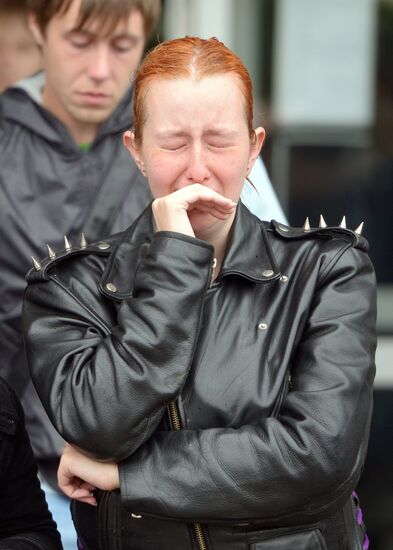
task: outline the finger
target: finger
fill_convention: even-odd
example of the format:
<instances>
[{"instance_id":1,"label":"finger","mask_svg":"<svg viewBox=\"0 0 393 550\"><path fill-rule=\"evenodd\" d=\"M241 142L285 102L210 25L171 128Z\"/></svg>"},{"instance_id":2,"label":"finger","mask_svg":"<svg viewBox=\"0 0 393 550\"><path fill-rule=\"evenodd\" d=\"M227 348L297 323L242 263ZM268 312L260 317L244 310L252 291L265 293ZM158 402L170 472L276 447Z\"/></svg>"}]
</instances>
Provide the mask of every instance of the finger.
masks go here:
<instances>
[{"instance_id":1,"label":"finger","mask_svg":"<svg viewBox=\"0 0 393 550\"><path fill-rule=\"evenodd\" d=\"M68 484L60 485L59 483L59 487L64 494L70 498L74 498L72 496L75 492L75 491L79 489L79 486L75 484L71 483L66 483Z\"/></svg>"},{"instance_id":2,"label":"finger","mask_svg":"<svg viewBox=\"0 0 393 550\"><path fill-rule=\"evenodd\" d=\"M92 491L97 490L97 487L94 485L90 483L84 481L80 484L79 488L89 490L87 491Z\"/></svg>"},{"instance_id":3,"label":"finger","mask_svg":"<svg viewBox=\"0 0 393 550\"><path fill-rule=\"evenodd\" d=\"M74 476L69 473L66 469L62 467L62 463L61 463L57 473L57 479L59 488L64 492L65 492L65 490L69 491L71 486L72 487L77 486Z\"/></svg>"},{"instance_id":4,"label":"finger","mask_svg":"<svg viewBox=\"0 0 393 550\"><path fill-rule=\"evenodd\" d=\"M80 502L88 504L95 506L97 506L97 502L94 496L89 496L91 497L82 497L74 500L78 500Z\"/></svg>"},{"instance_id":5,"label":"finger","mask_svg":"<svg viewBox=\"0 0 393 550\"><path fill-rule=\"evenodd\" d=\"M226 210L232 210L236 205L232 200L228 198L223 196L212 190L202 186L201 187L191 192L184 193L182 198L185 202L188 208L197 203L206 203L214 205L219 208Z\"/></svg>"},{"instance_id":6,"label":"finger","mask_svg":"<svg viewBox=\"0 0 393 550\"><path fill-rule=\"evenodd\" d=\"M210 203L197 202L199 203L192 204L188 210L189 212L193 210L199 210L205 212L213 211L218 212L226 216L230 215L234 211L235 207L226 208Z\"/></svg>"},{"instance_id":7,"label":"finger","mask_svg":"<svg viewBox=\"0 0 393 550\"><path fill-rule=\"evenodd\" d=\"M78 488L74 490L71 496L71 498L80 500L78 499L85 498L94 497L93 493L90 491L91 490Z\"/></svg>"},{"instance_id":8,"label":"finger","mask_svg":"<svg viewBox=\"0 0 393 550\"><path fill-rule=\"evenodd\" d=\"M184 201L189 205L198 201L209 202L213 202L218 205L229 207L236 204L230 199L222 195L216 191L204 185L197 183L195 183L182 188L167 196L162 198L162 200L169 201L174 204Z\"/></svg>"},{"instance_id":9,"label":"finger","mask_svg":"<svg viewBox=\"0 0 393 550\"><path fill-rule=\"evenodd\" d=\"M221 220L226 220L232 214L234 210L226 211L222 210L213 206L199 205L192 208L188 209L188 213L194 212L198 211L202 213L209 214Z\"/></svg>"},{"instance_id":10,"label":"finger","mask_svg":"<svg viewBox=\"0 0 393 550\"><path fill-rule=\"evenodd\" d=\"M191 210L195 208L204 209L202 210L211 209L215 209L220 211L223 213L227 214L233 212L235 208L235 206L231 205L225 206L227 205L222 205L209 201L203 202L205 201L199 201L194 203L193 203L189 206L188 210Z\"/></svg>"}]
</instances>

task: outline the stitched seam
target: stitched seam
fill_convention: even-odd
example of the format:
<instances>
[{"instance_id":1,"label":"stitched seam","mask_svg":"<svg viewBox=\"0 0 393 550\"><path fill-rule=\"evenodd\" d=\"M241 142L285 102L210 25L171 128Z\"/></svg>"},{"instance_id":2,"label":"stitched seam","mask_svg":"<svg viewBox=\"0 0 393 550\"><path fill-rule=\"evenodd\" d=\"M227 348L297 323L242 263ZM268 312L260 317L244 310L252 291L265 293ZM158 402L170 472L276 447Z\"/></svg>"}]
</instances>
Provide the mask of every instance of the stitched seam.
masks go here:
<instances>
[{"instance_id":1,"label":"stitched seam","mask_svg":"<svg viewBox=\"0 0 393 550\"><path fill-rule=\"evenodd\" d=\"M352 244L347 242L346 246L345 246L336 252L328 263L321 269L320 274L320 279L318 285L322 284L324 280L329 274L334 267L340 259L348 249L352 248Z\"/></svg>"},{"instance_id":2,"label":"stitched seam","mask_svg":"<svg viewBox=\"0 0 393 550\"><path fill-rule=\"evenodd\" d=\"M67 286L54 275L50 275L48 279L52 281L58 286L67 294L79 305L86 311L100 324L102 328L104 328L108 335L111 333L111 328L99 317L87 306L78 298L75 295Z\"/></svg>"}]
</instances>

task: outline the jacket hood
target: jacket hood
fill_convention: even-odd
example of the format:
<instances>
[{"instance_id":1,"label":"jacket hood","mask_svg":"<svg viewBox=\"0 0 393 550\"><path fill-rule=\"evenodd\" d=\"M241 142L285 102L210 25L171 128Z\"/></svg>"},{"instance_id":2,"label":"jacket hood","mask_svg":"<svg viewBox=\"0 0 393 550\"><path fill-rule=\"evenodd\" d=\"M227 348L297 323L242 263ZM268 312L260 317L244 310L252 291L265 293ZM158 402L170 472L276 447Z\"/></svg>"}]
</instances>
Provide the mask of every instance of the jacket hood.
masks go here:
<instances>
[{"instance_id":1,"label":"jacket hood","mask_svg":"<svg viewBox=\"0 0 393 550\"><path fill-rule=\"evenodd\" d=\"M5 91L0 97L0 108L1 118L19 125L53 143L66 144L68 140L75 148L75 144L64 124L59 120L42 105L41 91L45 81L45 74L42 72L20 81ZM125 95L113 113L101 126L94 142L96 142L110 135L120 134L129 128L132 122L132 89L130 88Z\"/></svg>"}]
</instances>

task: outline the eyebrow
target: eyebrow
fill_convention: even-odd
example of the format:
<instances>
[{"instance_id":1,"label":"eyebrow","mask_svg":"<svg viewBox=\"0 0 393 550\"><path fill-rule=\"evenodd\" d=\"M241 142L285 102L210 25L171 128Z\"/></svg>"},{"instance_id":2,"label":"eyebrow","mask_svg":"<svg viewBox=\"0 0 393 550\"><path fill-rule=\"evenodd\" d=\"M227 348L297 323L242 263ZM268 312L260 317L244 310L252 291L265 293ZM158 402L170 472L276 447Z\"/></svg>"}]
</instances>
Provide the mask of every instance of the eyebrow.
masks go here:
<instances>
[{"instance_id":1,"label":"eyebrow","mask_svg":"<svg viewBox=\"0 0 393 550\"><path fill-rule=\"evenodd\" d=\"M237 136L238 132L234 130L223 128L217 128L215 129L211 129L204 132L203 133L204 136L213 137L217 136L228 137L233 137ZM157 136L164 139L166 138L187 137L189 133L182 131L178 131L174 130L174 131L169 130L167 131L158 132Z\"/></svg>"},{"instance_id":2,"label":"eyebrow","mask_svg":"<svg viewBox=\"0 0 393 550\"><path fill-rule=\"evenodd\" d=\"M215 137L216 136L221 137L219 136L226 137L233 137L237 136L238 132L235 130L230 129L226 128L218 128L214 129L210 129L203 133L206 136L212 137L211 136Z\"/></svg>"}]
</instances>

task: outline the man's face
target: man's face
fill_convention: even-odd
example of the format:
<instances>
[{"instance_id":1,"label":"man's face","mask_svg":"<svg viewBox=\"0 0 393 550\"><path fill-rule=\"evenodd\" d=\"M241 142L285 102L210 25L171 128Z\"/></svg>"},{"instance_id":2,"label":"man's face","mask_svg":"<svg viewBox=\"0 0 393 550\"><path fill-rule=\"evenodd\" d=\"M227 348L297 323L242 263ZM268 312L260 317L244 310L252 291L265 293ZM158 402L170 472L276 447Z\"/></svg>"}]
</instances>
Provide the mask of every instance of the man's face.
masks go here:
<instances>
[{"instance_id":1,"label":"man's face","mask_svg":"<svg viewBox=\"0 0 393 550\"><path fill-rule=\"evenodd\" d=\"M76 30L81 0L74 0L66 13L56 14L48 23L45 36L40 36L43 51L46 82L43 95L44 105L68 127L79 125L97 126L108 118L116 108L131 82L132 76L140 62L145 45L144 24L143 15L135 9L108 34L102 34L102 21L94 20L81 30Z\"/></svg>"}]
</instances>

